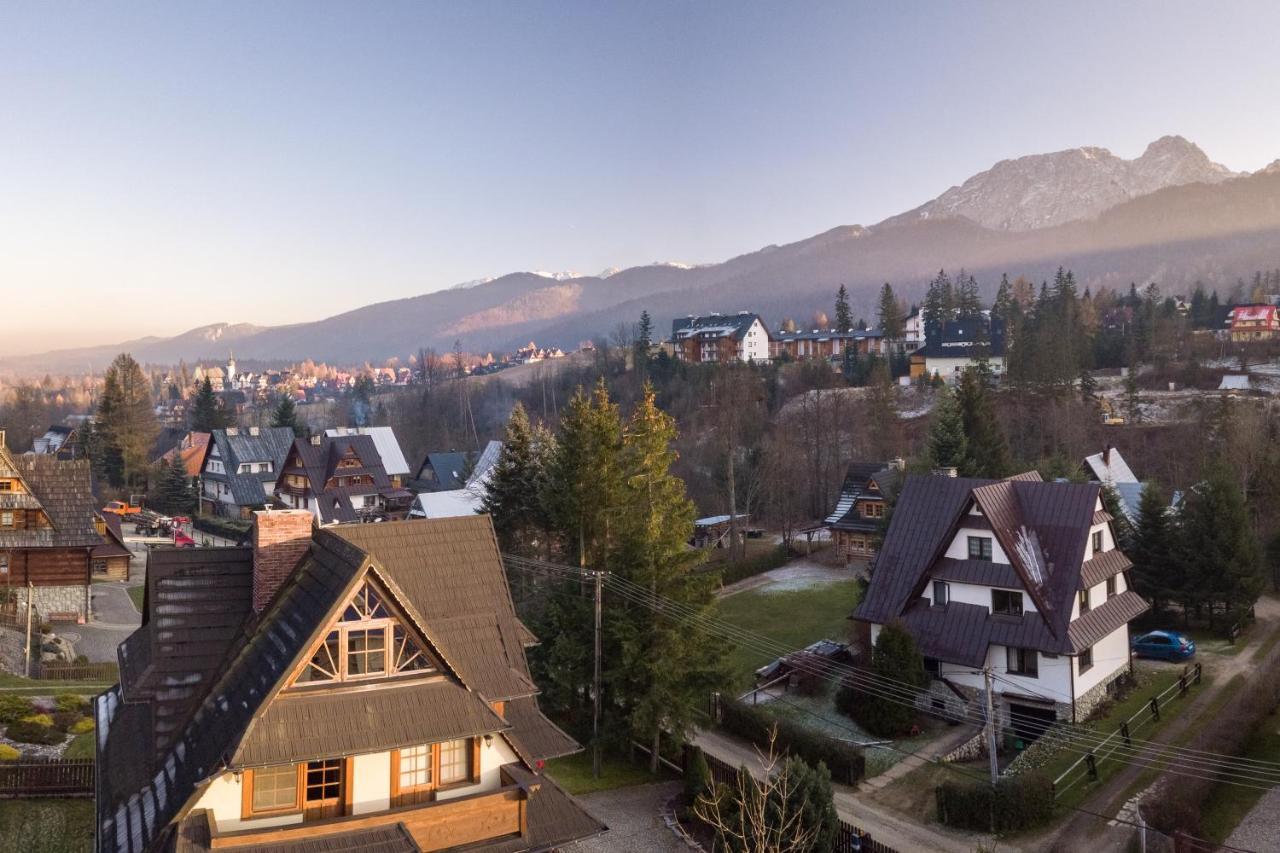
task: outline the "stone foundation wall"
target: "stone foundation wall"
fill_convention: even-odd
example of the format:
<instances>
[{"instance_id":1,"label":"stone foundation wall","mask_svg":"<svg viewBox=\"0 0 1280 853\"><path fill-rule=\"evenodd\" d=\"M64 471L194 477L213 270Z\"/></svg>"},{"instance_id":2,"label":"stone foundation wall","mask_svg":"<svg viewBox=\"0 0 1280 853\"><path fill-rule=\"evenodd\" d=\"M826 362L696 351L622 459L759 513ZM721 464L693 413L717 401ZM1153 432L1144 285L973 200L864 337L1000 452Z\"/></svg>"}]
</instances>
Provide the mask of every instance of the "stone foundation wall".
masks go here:
<instances>
[{"instance_id":1,"label":"stone foundation wall","mask_svg":"<svg viewBox=\"0 0 1280 853\"><path fill-rule=\"evenodd\" d=\"M87 621L86 604L88 597L88 588L82 584L72 586L40 586L34 587L33 605L41 619L47 619L51 613L74 613L79 621ZM15 587L14 592L19 610L27 608L27 597L28 589L23 587Z\"/></svg>"},{"instance_id":2,"label":"stone foundation wall","mask_svg":"<svg viewBox=\"0 0 1280 853\"><path fill-rule=\"evenodd\" d=\"M979 730L973 737L939 759L943 763L971 760L986 755L986 735L985 730Z\"/></svg>"},{"instance_id":3,"label":"stone foundation wall","mask_svg":"<svg viewBox=\"0 0 1280 853\"><path fill-rule=\"evenodd\" d=\"M1077 699L1076 705L1077 719L1081 722L1085 721L1088 717L1110 694L1115 688L1117 682L1129 673L1128 667L1122 667L1115 672L1106 680L1096 685Z\"/></svg>"},{"instance_id":4,"label":"stone foundation wall","mask_svg":"<svg viewBox=\"0 0 1280 853\"><path fill-rule=\"evenodd\" d=\"M0 669L11 673L25 675L25 657L24 653L25 637L23 633L7 627L0 626Z\"/></svg>"}]
</instances>

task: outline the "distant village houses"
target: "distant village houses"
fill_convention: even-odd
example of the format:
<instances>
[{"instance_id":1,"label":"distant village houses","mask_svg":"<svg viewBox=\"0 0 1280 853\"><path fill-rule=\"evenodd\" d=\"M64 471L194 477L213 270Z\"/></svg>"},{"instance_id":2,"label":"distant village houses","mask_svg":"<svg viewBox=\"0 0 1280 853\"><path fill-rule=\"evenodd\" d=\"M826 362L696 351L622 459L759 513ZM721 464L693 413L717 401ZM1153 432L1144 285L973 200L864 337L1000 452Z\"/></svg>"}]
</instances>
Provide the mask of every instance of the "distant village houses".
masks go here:
<instances>
[{"instance_id":1,"label":"distant village houses","mask_svg":"<svg viewBox=\"0 0 1280 853\"><path fill-rule=\"evenodd\" d=\"M1252 304L1234 306L1228 315L1227 324L1230 339L1234 342L1244 342L1276 339L1280 334L1280 308L1267 304Z\"/></svg>"}]
</instances>

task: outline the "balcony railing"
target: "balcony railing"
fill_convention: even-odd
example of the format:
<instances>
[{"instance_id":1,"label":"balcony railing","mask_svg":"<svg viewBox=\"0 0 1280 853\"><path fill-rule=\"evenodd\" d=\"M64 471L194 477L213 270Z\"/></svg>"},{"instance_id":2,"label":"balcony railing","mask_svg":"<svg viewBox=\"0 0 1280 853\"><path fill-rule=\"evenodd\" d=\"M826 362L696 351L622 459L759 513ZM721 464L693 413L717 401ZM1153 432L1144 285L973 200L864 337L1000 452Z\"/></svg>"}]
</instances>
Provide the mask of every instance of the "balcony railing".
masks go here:
<instances>
[{"instance_id":1,"label":"balcony railing","mask_svg":"<svg viewBox=\"0 0 1280 853\"><path fill-rule=\"evenodd\" d=\"M443 850L461 845L523 834L527 827L527 793L519 784L510 784L496 790L368 814L353 815L276 827L225 832L219 830L214 819L210 817L211 849L221 849L251 845L273 845L355 831L402 824L423 851Z\"/></svg>"}]
</instances>

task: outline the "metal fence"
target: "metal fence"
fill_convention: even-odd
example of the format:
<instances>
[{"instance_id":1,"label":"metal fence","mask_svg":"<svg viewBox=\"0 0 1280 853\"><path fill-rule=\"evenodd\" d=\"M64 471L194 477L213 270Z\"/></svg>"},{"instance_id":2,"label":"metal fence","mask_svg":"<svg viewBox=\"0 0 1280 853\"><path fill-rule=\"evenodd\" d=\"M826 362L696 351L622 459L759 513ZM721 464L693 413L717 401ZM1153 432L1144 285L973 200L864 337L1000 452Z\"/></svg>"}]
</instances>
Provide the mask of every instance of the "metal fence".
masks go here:
<instances>
[{"instance_id":1,"label":"metal fence","mask_svg":"<svg viewBox=\"0 0 1280 853\"><path fill-rule=\"evenodd\" d=\"M30 678L38 680L53 681L81 681L116 682L119 678L119 668L116 662L105 662L78 664L70 663L44 663L32 661Z\"/></svg>"},{"instance_id":2,"label":"metal fence","mask_svg":"<svg viewBox=\"0 0 1280 853\"><path fill-rule=\"evenodd\" d=\"M11 762L0 762L0 798L57 797L90 797L94 795L95 764L94 759L39 759L29 758Z\"/></svg>"},{"instance_id":3,"label":"metal fence","mask_svg":"<svg viewBox=\"0 0 1280 853\"><path fill-rule=\"evenodd\" d=\"M1162 712L1169 700L1186 695L1192 685L1201 683L1202 669L1200 662L1193 666L1186 666L1176 682L1155 696L1138 711L1120 724L1118 728L1071 765L1053 781L1055 800L1076 784L1084 780L1095 781L1099 780L1099 767L1119 750L1131 748L1133 736L1149 724L1159 720Z\"/></svg>"}]
</instances>

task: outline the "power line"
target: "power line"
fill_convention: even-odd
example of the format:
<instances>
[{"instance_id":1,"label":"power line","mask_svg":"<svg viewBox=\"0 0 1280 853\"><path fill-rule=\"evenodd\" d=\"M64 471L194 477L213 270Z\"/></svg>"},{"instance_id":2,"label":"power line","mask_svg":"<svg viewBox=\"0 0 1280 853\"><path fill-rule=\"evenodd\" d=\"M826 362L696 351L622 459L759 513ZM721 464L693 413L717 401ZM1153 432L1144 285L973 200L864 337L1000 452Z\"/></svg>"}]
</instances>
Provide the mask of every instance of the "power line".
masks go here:
<instances>
[{"instance_id":1,"label":"power line","mask_svg":"<svg viewBox=\"0 0 1280 853\"><path fill-rule=\"evenodd\" d=\"M1083 757L1105 750L1102 760L1110 759L1198 779L1210 779L1203 773L1214 773L1226 783L1257 788L1249 783L1280 784L1280 765L1178 747L1132 738L1124 745L1116 734L1108 737L1080 729L1071 734L1059 728L1054 731L1060 747ZM766 655L784 656L795 651L777 642L700 613L697 609L658 595L639 585L614 575L607 575L605 581L615 594L630 602L661 612L667 611L675 618ZM797 669L822 677L840 676L862 691L881 700L918 709L917 700L932 695L914 686L851 666L809 657L792 662ZM509 557L514 566L555 578L580 581L583 575L577 570L557 564ZM945 709L930 709L933 714L959 722L984 725L986 718L966 712L958 715ZM1043 727L1045 720L1008 711L1009 718Z\"/></svg>"}]
</instances>

